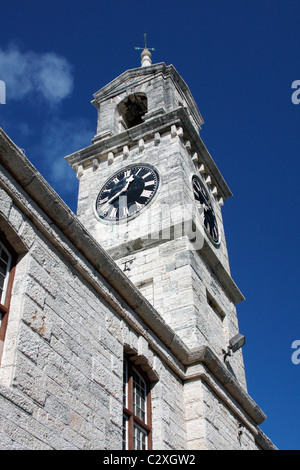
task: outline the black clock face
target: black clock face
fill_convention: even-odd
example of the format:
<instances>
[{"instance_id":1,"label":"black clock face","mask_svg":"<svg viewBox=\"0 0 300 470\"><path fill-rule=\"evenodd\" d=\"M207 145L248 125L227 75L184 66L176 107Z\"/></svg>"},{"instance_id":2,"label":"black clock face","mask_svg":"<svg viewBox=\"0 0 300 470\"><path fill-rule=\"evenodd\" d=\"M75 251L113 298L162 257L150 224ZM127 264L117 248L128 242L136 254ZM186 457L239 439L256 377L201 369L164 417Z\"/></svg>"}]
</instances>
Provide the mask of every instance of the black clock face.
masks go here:
<instances>
[{"instance_id":1,"label":"black clock face","mask_svg":"<svg viewBox=\"0 0 300 470\"><path fill-rule=\"evenodd\" d=\"M192 179L193 190L194 196L199 213L202 217L205 230L212 242L216 245L220 245L220 239L218 227L216 217L214 213L212 203L208 193L206 189L201 181L198 177L194 176Z\"/></svg>"},{"instance_id":2,"label":"black clock face","mask_svg":"<svg viewBox=\"0 0 300 470\"><path fill-rule=\"evenodd\" d=\"M111 221L115 221L126 220L136 215L145 207L150 203L157 191L159 182L159 177L157 171L152 167L145 165L132 165L121 170L109 179L100 191L96 201L96 210L99 217L104 220Z\"/></svg>"}]
</instances>

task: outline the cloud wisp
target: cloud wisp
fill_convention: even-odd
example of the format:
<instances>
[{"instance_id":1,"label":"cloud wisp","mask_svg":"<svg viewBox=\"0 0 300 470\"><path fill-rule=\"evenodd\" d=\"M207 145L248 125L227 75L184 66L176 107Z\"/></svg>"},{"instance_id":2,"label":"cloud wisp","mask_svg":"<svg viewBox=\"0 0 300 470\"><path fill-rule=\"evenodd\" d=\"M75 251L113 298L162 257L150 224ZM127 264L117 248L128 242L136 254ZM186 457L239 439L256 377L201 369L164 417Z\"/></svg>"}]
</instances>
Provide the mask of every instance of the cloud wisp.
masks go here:
<instances>
[{"instance_id":1,"label":"cloud wisp","mask_svg":"<svg viewBox=\"0 0 300 470\"><path fill-rule=\"evenodd\" d=\"M63 158L68 154L90 144L93 136L92 124L85 118L73 116L70 117L63 105L63 100L70 96L74 88L73 72L72 66L67 59L53 52L43 53L38 53L34 51L23 51L13 43L5 49L0 47L0 79L5 82L7 94L7 103L0 123L11 136L53 188L68 204L76 205L78 181L74 172ZM15 113L15 106L10 106L13 101L18 104L24 100L25 116ZM41 104L45 104L48 112L39 113ZM32 110L34 107L39 119L28 109L28 102Z\"/></svg>"},{"instance_id":2,"label":"cloud wisp","mask_svg":"<svg viewBox=\"0 0 300 470\"><path fill-rule=\"evenodd\" d=\"M41 98L49 104L57 104L70 95L73 89L73 80L71 66L67 59L51 52L41 54L31 51L22 52L16 45L10 45L6 49L0 48L0 79L5 82L7 90L7 100L18 100L35 95L37 99Z\"/></svg>"}]
</instances>

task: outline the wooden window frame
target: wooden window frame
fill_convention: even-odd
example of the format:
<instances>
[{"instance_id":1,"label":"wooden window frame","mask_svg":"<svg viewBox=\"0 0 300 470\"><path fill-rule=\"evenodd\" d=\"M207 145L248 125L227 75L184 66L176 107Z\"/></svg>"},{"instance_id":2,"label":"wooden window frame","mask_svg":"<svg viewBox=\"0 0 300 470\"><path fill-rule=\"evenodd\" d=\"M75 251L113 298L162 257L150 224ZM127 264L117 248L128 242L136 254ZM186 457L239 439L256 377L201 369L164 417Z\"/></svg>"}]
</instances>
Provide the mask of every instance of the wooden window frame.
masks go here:
<instances>
[{"instance_id":1,"label":"wooden window frame","mask_svg":"<svg viewBox=\"0 0 300 470\"><path fill-rule=\"evenodd\" d=\"M0 332L0 366L1 362L4 342L7 328L9 312L12 290L14 278L17 259L17 254L13 248L7 240L4 234L0 231L0 241L4 248L8 251L11 258L8 273L7 283L5 293L4 305L0 301L0 313L1 317Z\"/></svg>"},{"instance_id":2,"label":"wooden window frame","mask_svg":"<svg viewBox=\"0 0 300 470\"><path fill-rule=\"evenodd\" d=\"M138 366L135 366L128 356L124 356L124 376L125 374L125 367L127 363L127 376L124 380L123 419L125 419L127 423L127 428L125 431L126 450L134 450L134 424L147 434L147 450L152 450L152 429L151 406L151 400L150 383L148 379ZM134 371L143 380L146 386L146 421L144 421L134 414L133 407L133 379Z\"/></svg>"}]
</instances>

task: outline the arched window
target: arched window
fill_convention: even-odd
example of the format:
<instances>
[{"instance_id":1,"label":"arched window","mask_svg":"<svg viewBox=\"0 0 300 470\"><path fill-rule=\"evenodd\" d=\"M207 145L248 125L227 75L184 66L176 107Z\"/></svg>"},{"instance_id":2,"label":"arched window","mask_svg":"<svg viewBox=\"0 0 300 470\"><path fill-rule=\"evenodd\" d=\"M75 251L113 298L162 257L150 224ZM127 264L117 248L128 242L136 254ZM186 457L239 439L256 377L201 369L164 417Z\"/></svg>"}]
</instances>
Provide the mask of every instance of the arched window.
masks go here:
<instances>
[{"instance_id":1,"label":"arched window","mask_svg":"<svg viewBox=\"0 0 300 470\"><path fill-rule=\"evenodd\" d=\"M118 105L118 109L120 117L122 117L123 122L127 129L135 126L143 122L142 116L143 117L147 111L147 96L143 93L136 93L127 97Z\"/></svg>"},{"instance_id":2,"label":"arched window","mask_svg":"<svg viewBox=\"0 0 300 470\"><path fill-rule=\"evenodd\" d=\"M124 361L123 399L123 450L147 450L152 448L151 408L150 386L149 382L141 370L133 364L126 355Z\"/></svg>"},{"instance_id":3,"label":"arched window","mask_svg":"<svg viewBox=\"0 0 300 470\"><path fill-rule=\"evenodd\" d=\"M2 357L3 346L6 330L9 310L11 293L16 259L16 254L12 248L8 243L5 238L0 231L0 362Z\"/></svg>"}]
</instances>

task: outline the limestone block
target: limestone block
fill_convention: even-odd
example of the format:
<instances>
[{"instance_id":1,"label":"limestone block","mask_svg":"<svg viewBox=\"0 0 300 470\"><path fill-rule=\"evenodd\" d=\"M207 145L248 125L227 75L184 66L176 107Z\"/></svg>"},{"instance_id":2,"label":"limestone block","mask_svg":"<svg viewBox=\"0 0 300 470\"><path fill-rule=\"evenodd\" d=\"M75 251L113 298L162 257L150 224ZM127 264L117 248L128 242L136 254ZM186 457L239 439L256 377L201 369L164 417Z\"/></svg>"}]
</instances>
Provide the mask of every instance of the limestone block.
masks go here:
<instances>
[{"instance_id":1,"label":"limestone block","mask_svg":"<svg viewBox=\"0 0 300 470\"><path fill-rule=\"evenodd\" d=\"M0 212L7 220L9 216L9 215L12 205L13 204L12 199L2 187L0 187Z\"/></svg>"},{"instance_id":2,"label":"limestone block","mask_svg":"<svg viewBox=\"0 0 300 470\"><path fill-rule=\"evenodd\" d=\"M28 220L26 222L21 225L18 234L22 241L28 249L30 249L34 242L36 237L36 233L34 228Z\"/></svg>"},{"instance_id":3,"label":"limestone block","mask_svg":"<svg viewBox=\"0 0 300 470\"><path fill-rule=\"evenodd\" d=\"M39 337L31 330L23 326L19 334L18 343L18 348L20 352L21 352L32 361L32 362L37 363L38 355L39 353L40 341Z\"/></svg>"},{"instance_id":4,"label":"limestone block","mask_svg":"<svg viewBox=\"0 0 300 470\"><path fill-rule=\"evenodd\" d=\"M17 209L15 205L12 205L9 215L8 220L9 223L17 234L24 220L24 216L23 215L18 208Z\"/></svg>"},{"instance_id":5,"label":"limestone block","mask_svg":"<svg viewBox=\"0 0 300 470\"><path fill-rule=\"evenodd\" d=\"M17 361L16 374L14 381L14 385L37 404L44 405L46 399L47 391L47 382L45 374L36 366L30 361L19 356Z\"/></svg>"}]
</instances>

